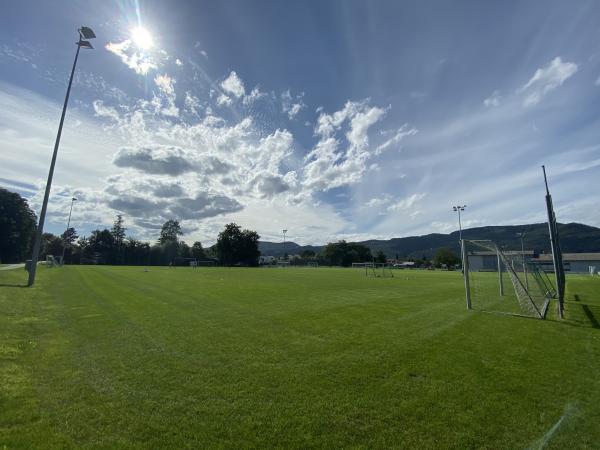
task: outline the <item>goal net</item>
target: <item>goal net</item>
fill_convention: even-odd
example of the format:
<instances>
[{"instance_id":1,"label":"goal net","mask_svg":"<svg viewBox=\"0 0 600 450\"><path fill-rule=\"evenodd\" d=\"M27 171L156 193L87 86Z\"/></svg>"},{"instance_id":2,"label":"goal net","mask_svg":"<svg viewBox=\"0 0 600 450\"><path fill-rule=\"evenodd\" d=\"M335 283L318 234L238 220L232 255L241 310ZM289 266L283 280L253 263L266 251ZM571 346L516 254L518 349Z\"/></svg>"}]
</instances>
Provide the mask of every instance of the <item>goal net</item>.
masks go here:
<instances>
[{"instance_id":1,"label":"goal net","mask_svg":"<svg viewBox=\"0 0 600 450\"><path fill-rule=\"evenodd\" d=\"M392 269L392 265L387 263L374 263L370 269L367 269L366 276L371 276L385 278L393 278L394 276Z\"/></svg>"},{"instance_id":2,"label":"goal net","mask_svg":"<svg viewBox=\"0 0 600 450\"><path fill-rule=\"evenodd\" d=\"M502 250L493 241L485 240L462 240L463 265L467 303L468 308L487 311L493 311L527 316L541 319L545 318L550 299L556 296L556 292L546 274L535 264L527 260L522 252Z\"/></svg>"}]
</instances>

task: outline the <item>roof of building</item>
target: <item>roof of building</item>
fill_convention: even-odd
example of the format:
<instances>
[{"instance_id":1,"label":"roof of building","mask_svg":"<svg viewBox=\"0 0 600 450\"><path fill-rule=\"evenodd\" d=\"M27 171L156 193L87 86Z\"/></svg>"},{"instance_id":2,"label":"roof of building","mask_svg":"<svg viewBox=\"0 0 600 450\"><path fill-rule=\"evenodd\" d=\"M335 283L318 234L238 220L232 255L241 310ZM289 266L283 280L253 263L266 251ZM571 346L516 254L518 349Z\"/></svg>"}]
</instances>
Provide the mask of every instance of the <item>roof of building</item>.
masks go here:
<instances>
[{"instance_id":1,"label":"roof of building","mask_svg":"<svg viewBox=\"0 0 600 450\"><path fill-rule=\"evenodd\" d=\"M563 253L563 261L600 261L600 253ZM540 261L552 261L552 254L542 254L536 259Z\"/></svg>"}]
</instances>

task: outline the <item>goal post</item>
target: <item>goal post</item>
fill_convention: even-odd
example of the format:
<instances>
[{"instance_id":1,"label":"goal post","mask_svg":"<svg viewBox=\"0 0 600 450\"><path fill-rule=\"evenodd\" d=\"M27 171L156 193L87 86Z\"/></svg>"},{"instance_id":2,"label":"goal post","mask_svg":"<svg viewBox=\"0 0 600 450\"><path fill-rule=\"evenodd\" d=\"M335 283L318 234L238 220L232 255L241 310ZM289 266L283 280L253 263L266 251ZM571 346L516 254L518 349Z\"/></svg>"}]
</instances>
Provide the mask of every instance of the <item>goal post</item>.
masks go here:
<instances>
[{"instance_id":1,"label":"goal post","mask_svg":"<svg viewBox=\"0 0 600 450\"><path fill-rule=\"evenodd\" d=\"M467 308L508 313L544 319L548 308L549 301L555 294L555 290L549 284L549 279L544 277L543 273L537 265L526 261L522 252L502 250L497 244L489 240L461 240L461 253L463 260L463 272L467 304ZM504 273L511 283L504 283ZM529 282L529 278L536 282Z\"/></svg>"}]
</instances>

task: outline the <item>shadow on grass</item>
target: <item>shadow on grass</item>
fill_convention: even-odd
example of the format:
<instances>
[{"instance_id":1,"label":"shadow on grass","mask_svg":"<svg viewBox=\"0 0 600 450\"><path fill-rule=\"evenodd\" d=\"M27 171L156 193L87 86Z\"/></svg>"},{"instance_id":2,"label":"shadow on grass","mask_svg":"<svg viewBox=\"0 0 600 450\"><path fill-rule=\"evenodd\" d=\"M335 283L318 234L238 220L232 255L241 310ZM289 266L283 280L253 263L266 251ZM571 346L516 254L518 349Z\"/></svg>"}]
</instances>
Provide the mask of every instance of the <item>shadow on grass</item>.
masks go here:
<instances>
[{"instance_id":1,"label":"shadow on grass","mask_svg":"<svg viewBox=\"0 0 600 450\"><path fill-rule=\"evenodd\" d=\"M588 305L582 304L581 306L587 318L590 322L592 327L598 329L600 329L600 324L596 318L595 317L592 311Z\"/></svg>"},{"instance_id":2,"label":"shadow on grass","mask_svg":"<svg viewBox=\"0 0 600 450\"><path fill-rule=\"evenodd\" d=\"M591 328L600 329L600 323L596 317L600 317L600 308L590 306L586 304L569 302L565 304L570 306L565 312L565 319L560 319L553 317L546 317L543 321L575 327L582 328ZM530 316L513 312L500 311L481 308L472 308L475 312L495 315L510 316L521 319L540 320L538 317ZM576 301L581 301L580 297L576 295Z\"/></svg>"},{"instance_id":3,"label":"shadow on grass","mask_svg":"<svg viewBox=\"0 0 600 450\"><path fill-rule=\"evenodd\" d=\"M590 305L586 303L581 303L582 299L579 295L575 294L574 297L574 302L565 302L565 323L574 326L600 329L600 323L596 317L600 317L600 307L594 305Z\"/></svg>"}]
</instances>

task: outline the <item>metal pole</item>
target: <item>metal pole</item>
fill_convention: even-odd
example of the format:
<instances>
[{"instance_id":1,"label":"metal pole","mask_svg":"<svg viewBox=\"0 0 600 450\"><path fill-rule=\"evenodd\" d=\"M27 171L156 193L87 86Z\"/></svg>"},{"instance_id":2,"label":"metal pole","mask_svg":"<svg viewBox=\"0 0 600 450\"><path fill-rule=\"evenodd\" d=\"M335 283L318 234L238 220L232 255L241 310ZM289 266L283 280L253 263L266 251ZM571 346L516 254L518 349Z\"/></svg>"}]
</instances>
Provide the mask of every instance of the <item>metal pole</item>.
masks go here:
<instances>
[{"instance_id":1,"label":"metal pole","mask_svg":"<svg viewBox=\"0 0 600 450\"><path fill-rule=\"evenodd\" d=\"M467 309L472 309L470 293L469 273L469 267L468 262L465 242L461 238L461 255L463 263L463 272L465 288L466 298Z\"/></svg>"},{"instance_id":2,"label":"metal pole","mask_svg":"<svg viewBox=\"0 0 600 450\"><path fill-rule=\"evenodd\" d=\"M461 216L461 210L459 207L458 211L459 229L459 241L463 242L462 241L462 233Z\"/></svg>"},{"instance_id":3,"label":"metal pole","mask_svg":"<svg viewBox=\"0 0 600 450\"><path fill-rule=\"evenodd\" d=\"M47 207L54 171L64 121L74 74L82 41L82 37L80 32L79 40L77 44L77 49L69 81L60 121L52 158L47 181L44 198L40 215L33 251L31 263L29 270L28 286L32 286L35 280L37 265L41 243L45 218Z\"/></svg>"},{"instance_id":4,"label":"metal pole","mask_svg":"<svg viewBox=\"0 0 600 450\"><path fill-rule=\"evenodd\" d=\"M65 255L66 245L67 234L70 226L70 222L73 206L75 199L76 198L72 198L68 220L67 227L65 232L65 236L63 240L63 248L61 260L61 264L65 265L64 264L64 259Z\"/></svg>"},{"instance_id":5,"label":"metal pole","mask_svg":"<svg viewBox=\"0 0 600 450\"><path fill-rule=\"evenodd\" d=\"M522 260L523 268L525 280L525 285L527 290L529 290L528 281L528 275L526 262L525 258L524 247L524 237L525 233L521 233L520 238L521 236L521 240Z\"/></svg>"},{"instance_id":6,"label":"metal pole","mask_svg":"<svg viewBox=\"0 0 600 450\"><path fill-rule=\"evenodd\" d=\"M287 258L286 257L285 248L286 242L285 237L287 230L283 230L283 256L284 262Z\"/></svg>"},{"instance_id":7,"label":"metal pole","mask_svg":"<svg viewBox=\"0 0 600 450\"><path fill-rule=\"evenodd\" d=\"M555 219L553 211L552 199L548 187L545 166L542 164L546 193L546 202L548 218L548 223L552 255L556 286L557 298L557 311L560 318L563 319L563 313L561 293L561 284L557 256L557 244L555 238Z\"/></svg>"},{"instance_id":8,"label":"metal pole","mask_svg":"<svg viewBox=\"0 0 600 450\"><path fill-rule=\"evenodd\" d=\"M502 263L499 251L497 248L497 259L498 271L500 290L500 296L504 296L503 280L502 271Z\"/></svg>"}]
</instances>

